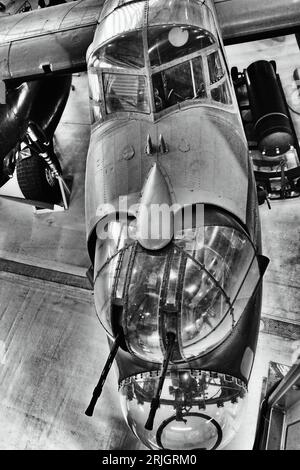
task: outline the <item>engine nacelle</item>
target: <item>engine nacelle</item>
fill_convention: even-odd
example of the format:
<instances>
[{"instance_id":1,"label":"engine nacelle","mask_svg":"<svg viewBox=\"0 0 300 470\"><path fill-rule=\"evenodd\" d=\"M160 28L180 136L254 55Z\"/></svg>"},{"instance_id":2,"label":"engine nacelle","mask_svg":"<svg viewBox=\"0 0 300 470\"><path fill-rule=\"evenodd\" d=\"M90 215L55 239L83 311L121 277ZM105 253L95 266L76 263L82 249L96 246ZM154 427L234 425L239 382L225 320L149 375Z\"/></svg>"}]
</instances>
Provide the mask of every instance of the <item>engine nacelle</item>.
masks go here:
<instances>
[{"instance_id":1,"label":"engine nacelle","mask_svg":"<svg viewBox=\"0 0 300 470\"><path fill-rule=\"evenodd\" d=\"M6 104L2 105L0 111L0 163L4 160L8 153L12 151L19 141L23 139L30 121L36 122L46 135L48 140L51 140L63 112L68 98L71 82L71 75L59 77L48 77L38 81L24 82L14 87L8 85L6 93ZM0 178L3 171L0 166Z\"/></svg>"}]
</instances>

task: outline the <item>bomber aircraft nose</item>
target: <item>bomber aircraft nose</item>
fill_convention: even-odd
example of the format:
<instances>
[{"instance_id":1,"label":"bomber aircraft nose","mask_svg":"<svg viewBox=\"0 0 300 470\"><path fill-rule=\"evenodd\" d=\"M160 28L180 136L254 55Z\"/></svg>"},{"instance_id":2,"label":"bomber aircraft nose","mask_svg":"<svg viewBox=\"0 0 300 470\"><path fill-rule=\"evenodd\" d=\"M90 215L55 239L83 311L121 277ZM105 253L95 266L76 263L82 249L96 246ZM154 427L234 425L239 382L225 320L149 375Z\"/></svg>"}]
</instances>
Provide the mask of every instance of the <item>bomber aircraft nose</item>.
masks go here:
<instances>
[{"instance_id":1,"label":"bomber aircraft nose","mask_svg":"<svg viewBox=\"0 0 300 470\"><path fill-rule=\"evenodd\" d=\"M153 250L145 249L137 239L137 220L110 221L101 233L99 231L96 245L94 286L96 307L100 320L111 338L115 338L119 331L123 332L126 349L139 360L162 364L167 348L167 332L175 335L172 362L189 361L204 355L217 346L228 337L239 320L261 277L256 252L246 233L237 221L217 208L206 207L201 221L194 226L193 215L189 226L177 231L168 245L163 248Z\"/></svg>"},{"instance_id":2,"label":"bomber aircraft nose","mask_svg":"<svg viewBox=\"0 0 300 470\"><path fill-rule=\"evenodd\" d=\"M213 369L202 368L202 357L214 353L223 342L230 337L254 294L261 277L257 255L248 235L237 221L219 208L208 206L203 208L201 217L197 219L195 208L191 208L191 220L186 227L187 218L183 217L183 225L174 229L174 235L166 247L155 249L146 249L137 238L137 219L119 217L99 226L96 243L94 285L96 309L100 320L114 344L104 370L108 370L115 355L119 371L120 398L125 419L132 430L145 445L153 449L216 449L227 445L238 429L247 392L246 381L237 376L229 374L222 369L222 361L216 362ZM252 355L248 355L247 364L246 370L251 366ZM248 376L244 370L242 377Z\"/></svg>"},{"instance_id":3,"label":"bomber aircraft nose","mask_svg":"<svg viewBox=\"0 0 300 470\"><path fill-rule=\"evenodd\" d=\"M167 375L161 395L160 404L155 416L153 428L149 431L145 427L145 422L150 411L150 404L156 392L158 386L159 378L155 372L140 374L136 377L129 377L122 382L120 389L121 404L124 416L129 426L139 439L148 447L152 449L185 450L210 450L221 449L229 443L237 432L242 420L247 394L246 389L242 382L231 376L205 371L183 369L181 370L170 370Z\"/></svg>"}]
</instances>

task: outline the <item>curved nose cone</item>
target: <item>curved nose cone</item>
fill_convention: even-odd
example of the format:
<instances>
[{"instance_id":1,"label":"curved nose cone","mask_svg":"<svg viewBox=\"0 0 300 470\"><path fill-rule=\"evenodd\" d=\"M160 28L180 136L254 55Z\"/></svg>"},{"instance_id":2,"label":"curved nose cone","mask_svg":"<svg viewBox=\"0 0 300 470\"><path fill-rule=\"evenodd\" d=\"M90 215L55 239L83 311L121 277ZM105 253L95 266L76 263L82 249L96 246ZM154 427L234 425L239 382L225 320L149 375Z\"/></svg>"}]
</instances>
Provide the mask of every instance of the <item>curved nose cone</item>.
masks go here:
<instances>
[{"instance_id":1,"label":"curved nose cone","mask_svg":"<svg viewBox=\"0 0 300 470\"><path fill-rule=\"evenodd\" d=\"M206 371L174 368L168 371L163 387L159 407L155 415L153 426L151 430L146 429L145 424L151 408L152 399L155 395L160 378L158 374L146 372L123 380L119 389L122 411L128 425L145 446L154 450L160 449L169 450L209 450L222 449L227 446L237 433L242 422L247 404L247 389L245 384L232 376Z\"/></svg>"},{"instance_id":2,"label":"curved nose cone","mask_svg":"<svg viewBox=\"0 0 300 470\"><path fill-rule=\"evenodd\" d=\"M146 249L153 250L158 250L166 246L172 238L174 233L173 214L171 206L172 202L169 189L165 179L156 162L150 172L144 186L141 199L139 211L137 218L137 239L142 246Z\"/></svg>"}]
</instances>

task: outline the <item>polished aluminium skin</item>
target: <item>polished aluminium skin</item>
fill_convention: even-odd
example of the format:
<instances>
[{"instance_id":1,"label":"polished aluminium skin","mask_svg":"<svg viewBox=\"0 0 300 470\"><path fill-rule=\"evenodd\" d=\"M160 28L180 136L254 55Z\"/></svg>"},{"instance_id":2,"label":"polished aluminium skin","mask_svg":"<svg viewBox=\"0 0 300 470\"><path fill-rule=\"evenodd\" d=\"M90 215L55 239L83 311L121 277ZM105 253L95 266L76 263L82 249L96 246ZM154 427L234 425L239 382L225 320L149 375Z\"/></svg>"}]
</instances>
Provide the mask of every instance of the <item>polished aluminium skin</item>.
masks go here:
<instances>
[{"instance_id":1,"label":"polished aluminium skin","mask_svg":"<svg viewBox=\"0 0 300 470\"><path fill-rule=\"evenodd\" d=\"M91 137L87 160L86 187L86 219L91 257L95 249L94 284L97 313L111 340L116 340L112 350L118 365L121 400L125 418L137 437L150 448L222 448L231 440L240 422L255 351L260 316L261 284L258 279L263 275L267 262L261 255L260 230L255 180L249 158L247 145L227 65L213 2L180 1L174 0L167 5L161 1L127 3L117 8L114 2L106 3L91 45L87 53L92 119ZM183 239L192 227L207 231L209 226L233 227L227 218L228 214L247 232L255 251L257 282L249 290L249 299L241 311L227 298L231 306L225 320L216 323L209 334L192 333L194 340L188 340L193 322L202 324L206 315L216 316L216 302L211 312L199 298L207 298L203 282L193 301L187 299L196 284L187 285L190 266L185 258L188 248L184 244L180 266L174 273L170 267L181 249L172 221L185 207L192 210L198 206L203 207L202 221L190 220L183 231ZM103 236L107 231L118 231L118 216L128 225L132 219L137 228L135 241L111 250ZM143 227L158 225L148 212L154 204L174 207L173 214L167 215L167 235L160 237L141 234ZM169 304L171 279L179 277L174 300ZM133 40L130 59L121 59L126 42ZM191 67L192 90L188 77L183 87L178 86L178 76L188 75ZM134 90L138 83L143 83L136 105L132 105ZM190 321L193 305L203 312ZM163 50L169 43L171 58ZM213 423L211 429L206 432L205 422ZM123 294L118 285L125 278ZM203 381L207 384L205 393L200 391ZM187 53L179 52L188 44ZM232 323L224 327L232 314ZM158 58L153 53L159 46ZM205 266L210 263L204 254Z\"/></svg>"},{"instance_id":2,"label":"polished aluminium skin","mask_svg":"<svg viewBox=\"0 0 300 470\"><path fill-rule=\"evenodd\" d=\"M92 41L105 0L79 0L50 8L51 12L47 9L41 9L18 15L11 15L1 18L0 43L0 74L1 80L43 76L45 72L43 65L49 65L53 72L70 71L74 72L86 68L85 51ZM224 43L240 42L252 36L258 39L263 35L280 34L280 29L287 34L296 31L300 24L299 14L300 0L272 0L264 3L259 0L236 0L222 1L215 0L215 5L221 32Z\"/></svg>"}]
</instances>

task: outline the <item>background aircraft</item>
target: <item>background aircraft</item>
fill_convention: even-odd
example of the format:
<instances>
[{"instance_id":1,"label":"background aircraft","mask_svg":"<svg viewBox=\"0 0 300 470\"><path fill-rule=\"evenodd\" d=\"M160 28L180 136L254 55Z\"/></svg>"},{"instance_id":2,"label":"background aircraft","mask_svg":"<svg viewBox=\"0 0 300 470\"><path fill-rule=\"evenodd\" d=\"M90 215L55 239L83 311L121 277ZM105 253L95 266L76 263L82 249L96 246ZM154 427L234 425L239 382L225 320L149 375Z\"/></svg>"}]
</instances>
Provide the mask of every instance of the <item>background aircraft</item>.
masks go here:
<instances>
[{"instance_id":1,"label":"background aircraft","mask_svg":"<svg viewBox=\"0 0 300 470\"><path fill-rule=\"evenodd\" d=\"M54 72L52 71L55 71L57 65L54 60L50 60L42 63L39 63L38 67L35 68L36 73L34 75L34 66L30 69L31 71L31 75L26 75L26 73L22 75L23 74L16 72L16 76L12 77L11 75L10 80L22 80L26 77L28 77L32 79L35 78L41 74L45 73L46 74L50 74ZM28 126L32 120L33 121L38 120L38 118L36 118L36 114L34 114L34 109L29 111L28 112L28 107L24 105L22 112L25 113L29 113L27 114L29 115L25 114L26 118L24 118L24 114L19 113L22 114L21 119L22 120L17 122L15 116L14 117L13 123L14 123L16 127L14 128L20 129L20 121L25 126L23 129L23 133L25 136ZM46 135L47 139L45 139L43 135L41 139L43 143L44 143L51 139L52 135L52 134L48 129L51 127L49 125L49 128L44 124L42 119L40 119L38 123L41 129ZM77 63L75 63L74 68L75 69L71 69L73 64L68 63L68 60L61 68L61 70L65 71L76 70L81 70L82 64L79 59L78 59ZM49 116L54 119L55 118L59 119L60 115L59 114L60 110L59 112L55 107L55 114L53 110L51 110L49 114L45 116L43 116L47 123L47 125L50 120ZM13 89L12 94L17 101L19 99L23 105L26 101L21 98L20 100L20 95L17 95L15 89ZM281 25L283 24L285 28L286 27L294 27L295 25L296 24L291 24L287 21L285 24L283 20L283 22ZM32 95L30 96L28 91L27 97L29 102L31 103L32 101L32 96L36 96L35 97L39 96L37 91L36 95ZM13 82L16 84L16 88L21 95L20 85L21 87L20 82ZM11 73L13 62L9 56L9 61L7 61L7 63L11 61L9 65L10 74ZM52 105L54 108L54 104L58 103L59 101L54 98L51 99L53 100L50 99ZM274 22L276 23L271 25L272 26L274 31L278 28L279 23ZM65 95L61 94L59 98L60 98L61 102L63 102L65 98ZM50 77L47 85L48 89L51 89L51 82ZM242 34L238 29L236 33L236 37L241 36ZM11 137L11 140L5 138L5 142L12 142L13 138L14 137ZM250 26L248 32L249 35L253 33L253 28L252 31ZM38 199L38 197L34 196L28 197L31 199ZM53 87L53 92L58 89L57 88L54 84ZM15 135L15 132L11 132L11 136ZM37 130L35 133L39 138L38 132ZM91 29L92 29L91 25L86 27ZM281 20L286 19L286 16L285 18L281 17ZM19 134L18 139L19 141L21 137ZM47 105L45 105L45 110L47 109ZM66 50L66 46L65 44L64 50ZM30 85L29 85L27 89L30 89ZM43 92L40 96L44 96ZM10 31L11 32L13 31L13 27ZM90 175L93 175L93 172L91 172ZM275 17L275 21L276 19L276 14L273 18ZM76 62L76 56L74 61L75 62ZM13 50L9 51L13 53ZM24 158L24 161L26 161L26 158ZM94 220L92 224L93 226L94 224ZM82 21L81 23L81 28L82 26ZM48 135L47 136L47 131L48 131ZM4 159L7 156L5 155ZM224 29L226 31L225 26ZM32 84L32 82L29 83ZM226 38L226 33L225 36ZM43 59L44 61L44 56ZM38 68L39 70L36 69ZM47 79L48 81L48 76ZM48 82L43 82L46 83ZM35 89L34 92L35 94ZM30 134L29 137L30 139ZM22 148L21 151L23 150Z\"/></svg>"}]
</instances>

